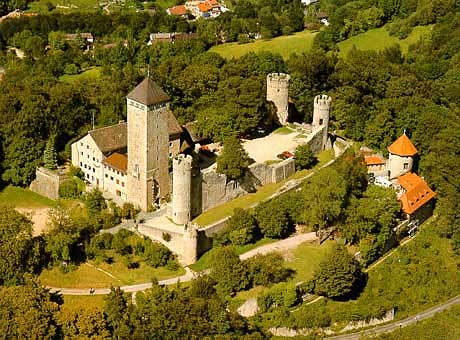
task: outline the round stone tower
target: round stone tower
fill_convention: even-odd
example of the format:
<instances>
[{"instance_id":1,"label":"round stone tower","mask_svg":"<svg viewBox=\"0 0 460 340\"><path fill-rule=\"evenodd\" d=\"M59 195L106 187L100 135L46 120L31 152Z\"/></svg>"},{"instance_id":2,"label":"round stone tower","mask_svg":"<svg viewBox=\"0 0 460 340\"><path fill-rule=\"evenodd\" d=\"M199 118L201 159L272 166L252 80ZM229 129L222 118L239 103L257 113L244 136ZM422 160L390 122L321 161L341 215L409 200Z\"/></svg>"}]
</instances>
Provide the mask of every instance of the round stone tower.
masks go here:
<instances>
[{"instance_id":1,"label":"round stone tower","mask_svg":"<svg viewBox=\"0 0 460 340\"><path fill-rule=\"evenodd\" d=\"M277 111L276 118L277 122L284 126L287 123L288 115L288 101L289 95L288 95L290 75L282 73L272 73L267 75L267 95L266 97L267 101L271 101L275 104Z\"/></svg>"},{"instance_id":2,"label":"round stone tower","mask_svg":"<svg viewBox=\"0 0 460 340\"><path fill-rule=\"evenodd\" d=\"M172 203L172 219L175 224L185 224L189 222L191 217L191 183L192 157L188 155L180 154L173 160L173 180Z\"/></svg>"},{"instance_id":3,"label":"round stone tower","mask_svg":"<svg viewBox=\"0 0 460 340\"><path fill-rule=\"evenodd\" d=\"M328 136L328 128L330 107L332 99L328 96L323 94L324 95L319 95L314 98L314 106L312 126L313 130L314 130L320 127L324 127L323 132L323 138L322 145L321 149L324 150L326 148Z\"/></svg>"}]
</instances>

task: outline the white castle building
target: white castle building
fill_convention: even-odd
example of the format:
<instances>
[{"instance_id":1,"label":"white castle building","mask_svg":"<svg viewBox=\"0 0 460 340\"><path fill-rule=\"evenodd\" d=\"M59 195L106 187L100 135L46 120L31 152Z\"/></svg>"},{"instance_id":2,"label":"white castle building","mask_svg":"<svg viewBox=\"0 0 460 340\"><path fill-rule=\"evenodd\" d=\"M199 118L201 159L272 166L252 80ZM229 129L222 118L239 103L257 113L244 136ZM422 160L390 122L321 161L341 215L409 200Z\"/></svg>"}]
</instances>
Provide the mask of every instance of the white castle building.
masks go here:
<instances>
[{"instance_id":1,"label":"white castle building","mask_svg":"<svg viewBox=\"0 0 460 340\"><path fill-rule=\"evenodd\" d=\"M72 144L72 164L82 170L87 181L101 189L136 205L146 211L153 204L169 194L169 177L168 166L169 158L178 154L180 150L182 129L169 108L169 97L151 78L145 78L127 97L127 122L89 131L87 135Z\"/></svg>"}]
</instances>

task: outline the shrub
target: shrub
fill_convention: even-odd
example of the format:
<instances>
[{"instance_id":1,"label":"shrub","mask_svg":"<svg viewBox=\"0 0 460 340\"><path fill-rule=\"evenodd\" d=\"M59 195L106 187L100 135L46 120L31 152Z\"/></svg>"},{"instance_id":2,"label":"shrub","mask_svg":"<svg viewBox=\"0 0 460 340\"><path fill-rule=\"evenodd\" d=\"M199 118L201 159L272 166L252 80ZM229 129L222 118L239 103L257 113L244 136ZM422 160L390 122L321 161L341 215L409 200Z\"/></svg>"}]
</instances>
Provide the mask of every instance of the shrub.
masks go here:
<instances>
[{"instance_id":1,"label":"shrub","mask_svg":"<svg viewBox=\"0 0 460 340\"><path fill-rule=\"evenodd\" d=\"M144 242L144 252L142 256L145 262L151 266L157 268L155 267L165 266L168 262L170 260L174 258L173 255L169 249L163 245L157 242L150 241L147 238Z\"/></svg>"},{"instance_id":2,"label":"shrub","mask_svg":"<svg viewBox=\"0 0 460 340\"><path fill-rule=\"evenodd\" d=\"M135 208L133 204L129 203L124 203L120 212L121 218L126 219L134 219L138 213L139 211L139 210Z\"/></svg>"},{"instance_id":3,"label":"shrub","mask_svg":"<svg viewBox=\"0 0 460 340\"><path fill-rule=\"evenodd\" d=\"M125 229L120 229L114 236L112 242L112 249L113 249L118 253L122 255L124 255L131 254L133 251L132 246L127 243L127 239L131 236L135 234Z\"/></svg>"},{"instance_id":4,"label":"shrub","mask_svg":"<svg viewBox=\"0 0 460 340\"><path fill-rule=\"evenodd\" d=\"M258 302L260 307L262 311L267 311L272 308L278 307L282 307L289 308L294 306L300 302L300 297L297 290L295 286L289 284L283 283L279 283L271 288L269 291L258 298Z\"/></svg>"},{"instance_id":5,"label":"shrub","mask_svg":"<svg viewBox=\"0 0 460 340\"><path fill-rule=\"evenodd\" d=\"M76 198L80 196L81 192L76 181L72 179L64 182L59 186L59 196L62 198Z\"/></svg>"},{"instance_id":6,"label":"shrub","mask_svg":"<svg viewBox=\"0 0 460 340\"><path fill-rule=\"evenodd\" d=\"M253 285L262 285L267 286L271 284L280 282L285 280L292 274L292 270L285 268L283 264L284 262L282 256L273 252L272 254L262 255L258 255L245 261L250 279Z\"/></svg>"},{"instance_id":7,"label":"shrub","mask_svg":"<svg viewBox=\"0 0 460 340\"><path fill-rule=\"evenodd\" d=\"M286 211L283 206L278 205L276 201L272 201L259 205L256 209L256 218L261 232L265 237L274 238L282 238L287 236L291 231L291 225Z\"/></svg>"},{"instance_id":8,"label":"shrub","mask_svg":"<svg viewBox=\"0 0 460 340\"><path fill-rule=\"evenodd\" d=\"M169 242L171 239L171 235L169 233L165 232L163 232L162 235L163 240L167 242Z\"/></svg>"},{"instance_id":9,"label":"shrub","mask_svg":"<svg viewBox=\"0 0 460 340\"><path fill-rule=\"evenodd\" d=\"M297 147L295 151L295 163L297 170L305 169L309 169L313 167L317 162L317 159L311 149L311 147L309 144L305 144Z\"/></svg>"}]
</instances>

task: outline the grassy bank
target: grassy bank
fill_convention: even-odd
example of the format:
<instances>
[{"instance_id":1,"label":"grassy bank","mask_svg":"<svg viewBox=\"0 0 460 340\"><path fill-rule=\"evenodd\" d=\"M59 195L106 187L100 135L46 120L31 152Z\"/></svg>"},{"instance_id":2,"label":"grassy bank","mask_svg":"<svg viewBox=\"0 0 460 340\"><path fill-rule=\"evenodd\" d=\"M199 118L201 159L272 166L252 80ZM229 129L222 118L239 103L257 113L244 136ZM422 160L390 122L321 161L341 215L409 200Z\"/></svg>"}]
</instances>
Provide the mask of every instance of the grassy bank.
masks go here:
<instances>
[{"instance_id":1,"label":"grassy bank","mask_svg":"<svg viewBox=\"0 0 460 340\"><path fill-rule=\"evenodd\" d=\"M44 208L56 206L56 202L49 199L45 197L35 193L28 189L21 188L19 187L9 186L0 191L0 204L7 204L15 207L26 208Z\"/></svg>"},{"instance_id":2,"label":"grassy bank","mask_svg":"<svg viewBox=\"0 0 460 340\"><path fill-rule=\"evenodd\" d=\"M60 81L69 83L90 79L96 79L100 77L101 73L101 68L99 67L93 67L81 73L73 75L64 75L59 78Z\"/></svg>"},{"instance_id":3,"label":"grassy bank","mask_svg":"<svg viewBox=\"0 0 460 340\"><path fill-rule=\"evenodd\" d=\"M236 58L240 57L250 52L258 53L264 51L279 53L283 58L287 59L292 53L296 53L300 54L308 51L311 49L316 33L306 30L287 36L282 36L267 40L257 40L253 42L245 44L232 43L228 43L212 47L210 51L215 52L228 59L235 57Z\"/></svg>"},{"instance_id":4,"label":"grassy bank","mask_svg":"<svg viewBox=\"0 0 460 340\"><path fill-rule=\"evenodd\" d=\"M379 51L396 44L400 45L403 53L407 53L410 45L416 43L419 39L423 39L429 36L432 26L419 26L414 28L407 38L401 40L394 36L390 36L386 28L384 27L373 29L361 34L352 37L337 44L340 56L346 57L349 51L355 46L360 50L374 50Z\"/></svg>"}]
</instances>

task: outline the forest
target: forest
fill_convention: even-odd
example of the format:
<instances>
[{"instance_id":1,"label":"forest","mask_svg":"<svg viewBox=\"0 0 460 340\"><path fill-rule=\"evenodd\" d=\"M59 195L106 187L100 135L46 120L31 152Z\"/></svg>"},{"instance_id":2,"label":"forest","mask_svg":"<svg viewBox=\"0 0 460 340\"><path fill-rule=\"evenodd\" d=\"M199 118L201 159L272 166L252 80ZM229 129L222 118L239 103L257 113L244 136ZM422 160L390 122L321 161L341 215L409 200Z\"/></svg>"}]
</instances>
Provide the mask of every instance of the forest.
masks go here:
<instances>
[{"instance_id":1,"label":"forest","mask_svg":"<svg viewBox=\"0 0 460 340\"><path fill-rule=\"evenodd\" d=\"M0 23L0 65L6 70L0 85L0 163L1 185L27 186L33 178L35 167L41 163L47 141L54 138L60 164L70 158L70 144L90 129L93 114L97 126L102 127L126 118L125 96L146 74L149 65L152 78L171 96L173 112L181 123L196 121L200 132L216 141L248 133L261 126L273 128L270 117L273 107L265 101L265 76L271 72L287 72L292 76L290 94L294 116L301 121L310 122L314 95L327 92L333 99L332 129L346 137L386 153L386 147L405 130L419 151L418 171L437 193L438 234L451 240L452 250L460 253L460 173L457 163L460 151L460 9L457 0L387 0L339 1L325 0L320 2L320 9L328 13L330 25L319 30L311 52L283 59L280 55L265 52L228 60L207 51L213 44L240 39L239 35L254 31L250 23L259 22L266 38L301 30L296 9L285 2L257 1L257 7L241 0L235 3L235 16L228 15L214 21L190 23L158 13L152 16L145 13L114 14L88 13L56 14L7 20ZM34 301L41 301L42 309L34 309L37 323L43 322L43 333L53 337L91 334L145 337L147 333L163 336L162 329L172 329L182 322L183 305L189 306L191 318L174 335L193 334L197 336L215 335L263 337L263 330L225 310L225 288L204 278L192 284L190 289L153 288L135 308L115 289L107 301L104 313L78 317L59 314L59 298L44 291L25 273L36 273L48 259L34 256L34 252L52 254L59 262L73 254L43 251L44 241L30 244L29 223L10 211L9 215L27 230L14 260L5 264L5 273L20 267L20 276L2 280L1 297L18 312L0 309L2 320L13 313L19 328L12 330L8 324L0 324L1 333L27 337L27 324L20 314ZM404 38L415 26L433 25L430 38L413 44L405 54L397 44L382 51L361 51L355 48L344 58L339 56L336 43L373 28L384 26L393 35ZM347 236L357 242L366 241L366 228L371 228L360 213L372 206L372 198L382 194L351 185L333 173L326 174L341 190L341 198L357 213L348 219ZM199 39L147 46L148 34L160 31L197 31ZM74 246L89 240L84 233L95 233L78 223L68 232L54 234L55 245L65 241ZM94 50L85 53L81 40L64 41L63 33L91 32L97 40ZM312 206L297 217L298 221L324 222L324 212ZM252 232L240 231L222 237L224 245L252 237ZM382 252L382 240L374 237L368 252L370 258ZM388 230L387 215L377 213L376 222L381 230ZM95 213L97 219L88 225L96 229L103 225L105 217ZM94 69L99 70L96 77L80 78L74 77ZM8 47L20 48L26 54L23 59L18 58ZM280 26L268 28L264 21L274 23L270 15L275 15ZM170 318L153 319L152 307L157 314L170 313ZM326 213L337 218L342 211L341 206ZM228 266L238 271L241 266L229 257ZM12 8L8 1L1 8L4 13ZM300 201L295 197L285 205L293 206ZM133 308L132 318L127 321L127 308ZM250 286L253 279L248 273L246 285ZM265 206L260 208L275 213L274 209ZM17 299L28 294L28 302ZM315 198L301 197L308 203ZM388 202L388 211L395 208ZM280 231L264 230L268 234Z\"/></svg>"}]
</instances>

